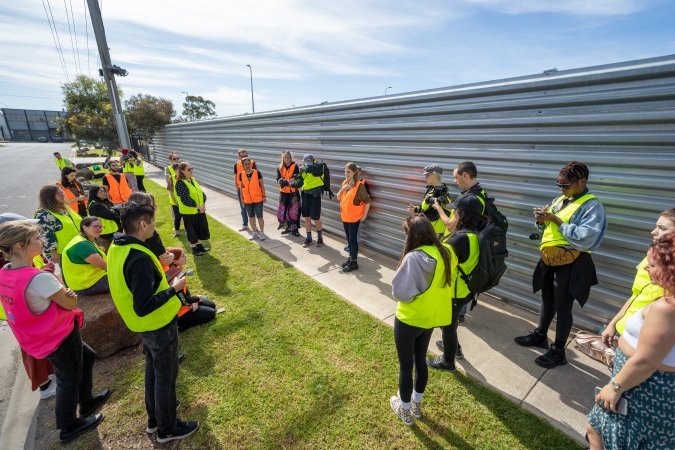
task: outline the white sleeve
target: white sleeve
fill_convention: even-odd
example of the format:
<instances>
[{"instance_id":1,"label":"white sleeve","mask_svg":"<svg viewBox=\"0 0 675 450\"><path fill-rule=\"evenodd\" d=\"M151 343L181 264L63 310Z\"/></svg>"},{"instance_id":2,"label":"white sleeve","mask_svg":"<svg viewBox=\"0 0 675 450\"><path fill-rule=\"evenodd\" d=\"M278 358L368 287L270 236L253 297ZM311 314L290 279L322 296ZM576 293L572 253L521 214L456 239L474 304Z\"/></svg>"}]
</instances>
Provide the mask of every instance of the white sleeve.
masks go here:
<instances>
[{"instance_id":1,"label":"white sleeve","mask_svg":"<svg viewBox=\"0 0 675 450\"><path fill-rule=\"evenodd\" d=\"M63 287L55 276L48 272L42 272L34 277L26 288L25 296L26 302L30 310L35 314L39 314L45 311L50 305L51 301L49 298L61 290Z\"/></svg>"}]
</instances>

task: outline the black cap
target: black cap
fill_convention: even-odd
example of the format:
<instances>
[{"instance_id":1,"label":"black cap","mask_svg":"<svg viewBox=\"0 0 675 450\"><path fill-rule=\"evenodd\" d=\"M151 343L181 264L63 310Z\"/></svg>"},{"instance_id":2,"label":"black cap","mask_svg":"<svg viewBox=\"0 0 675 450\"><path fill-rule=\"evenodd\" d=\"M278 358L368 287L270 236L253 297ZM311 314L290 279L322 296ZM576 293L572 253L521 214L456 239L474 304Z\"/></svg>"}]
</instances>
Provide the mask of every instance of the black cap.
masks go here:
<instances>
[{"instance_id":1,"label":"black cap","mask_svg":"<svg viewBox=\"0 0 675 450\"><path fill-rule=\"evenodd\" d=\"M447 206L450 209L454 209L462 211L465 214L470 214L481 215L483 211L483 204L477 196L470 194L462 194L456 198L454 202Z\"/></svg>"}]
</instances>

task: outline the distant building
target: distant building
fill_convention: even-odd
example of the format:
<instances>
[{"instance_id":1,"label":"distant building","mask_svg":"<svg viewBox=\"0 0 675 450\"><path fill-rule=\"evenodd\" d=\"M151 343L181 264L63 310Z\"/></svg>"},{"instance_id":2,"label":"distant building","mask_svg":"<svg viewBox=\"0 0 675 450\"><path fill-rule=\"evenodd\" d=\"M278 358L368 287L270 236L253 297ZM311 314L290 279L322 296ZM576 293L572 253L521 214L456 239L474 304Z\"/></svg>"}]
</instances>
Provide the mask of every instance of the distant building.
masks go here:
<instances>
[{"instance_id":1,"label":"distant building","mask_svg":"<svg viewBox=\"0 0 675 450\"><path fill-rule=\"evenodd\" d=\"M67 113L60 111L32 110L2 108L0 111L0 132L3 138L12 141L26 141L24 142L36 141L64 142L64 135L57 132L58 124L54 121L59 117L65 117Z\"/></svg>"}]
</instances>

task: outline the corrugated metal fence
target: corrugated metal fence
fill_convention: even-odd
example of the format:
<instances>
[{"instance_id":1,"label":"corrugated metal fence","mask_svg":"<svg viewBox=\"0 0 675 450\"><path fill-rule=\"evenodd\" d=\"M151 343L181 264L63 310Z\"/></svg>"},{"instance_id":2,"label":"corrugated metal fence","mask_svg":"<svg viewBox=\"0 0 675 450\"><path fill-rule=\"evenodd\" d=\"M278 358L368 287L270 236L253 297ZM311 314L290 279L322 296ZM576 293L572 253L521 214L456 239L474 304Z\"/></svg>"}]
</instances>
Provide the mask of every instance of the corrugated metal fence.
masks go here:
<instances>
[{"instance_id":1,"label":"corrugated metal fence","mask_svg":"<svg viewBox=\"0 0 675 450\"><path fill-rule=\"evenodd\" d=\"M527 238L535 230L530 208L547 204L560 193L554 183L560 168L570 160L584 161L591 168L589 187L603 201L609 216L610 226L601 250L594 254L600 281L585 309L576 311L577 325L593 327L613 316L629 294L635 266L644 255L649 242L649 234L660 211L675 206L675 55L658 58L396 95L334 103L168 126L154 138L154 157L164 166L168 150L175 150L194 165L196 178L204 184L234 196L233 169L238 148L246 147L268 182L268 208L276 209L276 196L273 181L282 150L290 150L298 162L306 152L329 165L335 192L343 177L343 164L353 160L364 168L365 177L372 186L373 209L362 229L362 243L394 257L399 254L404 236L400 225L409 203L419 203L425 185L421 167L435 161L446 169L445 181L452 186L452 170L459 161L472 160L477 164L481 185L496 198L499 209L509 218L509 268L500 286L492 291L497 296L537 311L540 297L531 292L531 272L538 258L537 243ZM337 201L324 201L324 223L328 230L342 235Z\"/></svg>"}]
</instances>

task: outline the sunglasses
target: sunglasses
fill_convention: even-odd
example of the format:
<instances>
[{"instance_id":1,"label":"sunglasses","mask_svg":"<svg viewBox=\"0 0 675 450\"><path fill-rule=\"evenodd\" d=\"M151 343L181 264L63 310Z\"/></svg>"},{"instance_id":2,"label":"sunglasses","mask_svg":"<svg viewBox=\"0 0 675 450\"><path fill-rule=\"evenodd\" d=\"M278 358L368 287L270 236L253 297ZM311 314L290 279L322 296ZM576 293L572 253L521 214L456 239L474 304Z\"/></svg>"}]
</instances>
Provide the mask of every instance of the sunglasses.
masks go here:
<instances>
[{"instance_id":1,"label":"sunglasses","mask_svg":"<svg viewBox=\"0 0 675 450\"><path fill-rule=\"evenodd\" d=\"M560 188L564 189L568 189L571 185L573 183L560 183L556 182L555 184Z\"/></svg>"}]
</instances>

